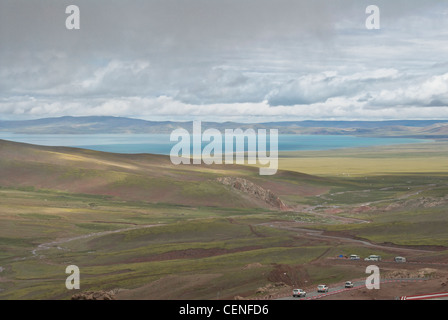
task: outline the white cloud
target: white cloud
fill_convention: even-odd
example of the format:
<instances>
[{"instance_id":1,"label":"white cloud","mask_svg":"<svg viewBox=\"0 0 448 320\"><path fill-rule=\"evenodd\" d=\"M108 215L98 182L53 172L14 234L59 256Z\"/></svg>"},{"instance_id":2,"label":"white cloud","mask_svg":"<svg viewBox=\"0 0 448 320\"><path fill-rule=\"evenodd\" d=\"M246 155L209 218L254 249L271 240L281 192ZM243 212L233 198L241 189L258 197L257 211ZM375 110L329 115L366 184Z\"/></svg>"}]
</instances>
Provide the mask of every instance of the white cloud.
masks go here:
<instances>
[{"instance_id":1,"label":"white cloud","mask_svg":"<svg viewBox=\"0 0 448 320\"><path fill-rule=\"evenodd\" d=\"M448 73L432 76L428 79L421 80L421 83L413 83L412 85L401 87L394 89L384 89L375 95L371 102L374 106L379 107L387 105L411 105L423 107L430 106L434 104L438 104L441 106L448 106Z\"/></svg>"},{"instance_id":2,"label":"white cloud","mask_svg":"<svg viewBox=\"0 0 448 320\"><path fill-rule=\"evenodd\" d=\"M390 81L397 79L400 75L397 69L377 69L375 70L367 70L364 72L358 72L341 75L334 71L329 71L316 74L309 74L288 82L271 91L266 97L270 104L275 106L284 105L309 104L324 102L328 99L340 97L351 97L359 95L360 92L366 91L370 91L379 85L385 86L389 85Z\"/></svg>"},{"instance_id":3,"label":"white cloud","mask_svg":"<svg viewBox=\"0 0 448 320\"><path fill-rule=\"evenodd\" d=\"M150 120L168 119L173 120L184 120L199 119L205 121L234 121L247 122L286 121L294 119L300 120L311 119L333 119L337 120L362 119L374 120L395 119L443 119L448 117L448 107L433 107L429 106L424 108L412 105L398 107L394 106L379 108L371 108L366 101L360 101L358 97L347 98L343 97L331 98L324 102L302 105L271 107L267 101L256 103L222 103L197 105L185 103L166 96L155 98L128 97L105 99L90 99L74 101L67 103L62 103L32 98L21 100L17 98L12 101L0 101L0 113L6 113L11 112L15 115L27 115L35 118L44 113L50 116L72 115L73 116L103 115L138 117Z\"/></svg>"}]
</instances>

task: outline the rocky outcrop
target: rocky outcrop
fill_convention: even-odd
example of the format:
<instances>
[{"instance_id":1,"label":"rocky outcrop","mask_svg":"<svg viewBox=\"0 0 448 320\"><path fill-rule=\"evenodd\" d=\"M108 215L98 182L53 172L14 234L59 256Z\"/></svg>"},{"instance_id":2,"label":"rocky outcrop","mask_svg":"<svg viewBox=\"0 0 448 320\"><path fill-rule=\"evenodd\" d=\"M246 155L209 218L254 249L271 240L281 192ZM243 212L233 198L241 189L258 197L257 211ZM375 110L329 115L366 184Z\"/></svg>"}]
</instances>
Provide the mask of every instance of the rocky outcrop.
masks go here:
<instances>
[{"instance_id":1,"label":"rocky outcrop","mask_svg":"<svg viewBox=\"0 0 448 320\"><path fill-rule=\"evenodd\" d=\"M277 208L281 210L288 210L288 208L279 197L269 190L263 188L246 179L237 177L221 177L217 179L220 183L229 186L237 190L247 194L255 199L263 201L269 205L273 207Z\"/></svg>"},{"instance_id":2,"label":"rocky outcrop","mask_svg":"<svg viewBox=\"0 0 448 320\"><path fill-rule=\"evenodd\" d=\"M256 290L256 294L264 294L277 292L279 288L289 287L284 283L282 282L276 282L278 283L270 283L263 287L261 287Z\"/></svg>"},{"instance_id":3,"label":"rocky outcrop","mask_svg":"<svg viewBox=\"0 0 448 320\"><path fill-rule=\"evenodd\" d=\"M100 291L95 291L97 292L91 291L87 291L87 292L76 294L71 297L71 300L115 300L114 294L112 292Z\"/></svg>"},{"instance_id":4,"label":"rocky outcrop","mask_svg":"<svg viewBox=\"0 0 448 320\"><path fill-rule=\"evenodd\" d=\"M243 267L243 271L244 270L250 269L263 267L263 265L259 263L250 263L252 264L247 264L247 265Z\"/></svg>"},{"instance_id":5,"label":"rocky outcrop","mask_svg":"<svg viewBox=\"0 0 448 320\"><path fill-rule=\"evenodd\" d=\"M389 205L384 209L388 211L404 208L431 208L443 206L447 204L448 202L448 196L444 196L446 197L437 198L429 197L422 197L418 198L399 201L397 201Z\"/></svg>"},{"instance_id":6,"label":"rocky outcrop","mask_svg":"<svg viewBox=\"0 0 448 320\"><path fill-rule=\"evenodd\" d=\"M415 270L395 270L390 272L386 274L386 277L391 279L414 278L422 278L433 277L437 274L437 270L436 269L428 268L421 268L423 269Z\"/></svg>"}]
</instances>

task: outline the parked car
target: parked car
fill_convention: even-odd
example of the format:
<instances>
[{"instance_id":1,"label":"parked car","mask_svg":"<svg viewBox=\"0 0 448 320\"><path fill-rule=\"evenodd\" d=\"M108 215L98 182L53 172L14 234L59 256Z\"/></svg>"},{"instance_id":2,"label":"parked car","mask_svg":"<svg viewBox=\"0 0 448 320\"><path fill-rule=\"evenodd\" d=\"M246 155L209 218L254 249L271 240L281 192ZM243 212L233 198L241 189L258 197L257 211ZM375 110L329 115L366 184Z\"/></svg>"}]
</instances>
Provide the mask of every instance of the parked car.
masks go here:
<instances>
[{"instance_id":1,"label":"parked car","mask_svg":"<svg viewBox=\"0 0 448 320\"><path fill-rule=\"evenodd\" d=\"M359 255L355 255L353 254L351 255L350 256L350 260L360 260L360 256Z\"/></svg>"},{"instance_id":2,"label":"parked car","mask_svg":"<svg viewBox=\"0 0 448 320\"><path fill-rule=\"evenodd\" d=\"M406 258L398 256L394 258L395 262L406 262Z\"/></svg>"},{"instance_id":3,"label":"parked car","mask_svg":"<svg viewBox=\"0 0 448 320\"><path fill-rule=\"evenodd\" d=\"M354 286L353 282L349 281L346 281L345 284L345 288L353 288Z\"/></svg>"},{"instance_id":4,"label":"parked car","mask_svg":"<svg viewBox=\"0 0 448 320\"><path fill-rule=\"evenodd\" d=\"M320 293L327 293L329 289L328 286L324 285L318 285L317 292Z\"/></svg>"},{"instance_id":5,"label":"parked car","mask_svg":"<svg viewBox=\"0 0 448 320\"><path fill-rule=\"evenodd\" d=\"M293 289L293 297L306 297L306 292L304 290L300 289Z\"/></svg>"},{"instance_id":6,"label":"parked car","mask_svg":"<svg viewBox=\"0 0 448 320\"><path fill-rule=\"evenodd\" d=\"M375 255L370 255L370 256L365 258L364 261L381 261L381 256Z\"/></svg>"}]
</instances>

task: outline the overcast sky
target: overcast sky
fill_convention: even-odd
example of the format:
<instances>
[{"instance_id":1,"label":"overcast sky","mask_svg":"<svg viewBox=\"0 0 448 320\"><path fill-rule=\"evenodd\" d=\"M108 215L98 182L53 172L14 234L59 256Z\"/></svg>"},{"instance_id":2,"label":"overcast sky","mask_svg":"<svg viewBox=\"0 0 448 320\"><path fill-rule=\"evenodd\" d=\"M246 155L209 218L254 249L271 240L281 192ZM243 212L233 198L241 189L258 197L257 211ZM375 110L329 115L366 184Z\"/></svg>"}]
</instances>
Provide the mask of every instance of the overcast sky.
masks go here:
<instances>
[{"instance_id":1,"label":"overcast sky","mask_svg":"<svg viewBox=\"0 0 448 320\"><path fill-rule=\"evenodd\" d=\"M266 121L315 119L336 120L427 119L448 119L448 0L390 0L384 1L342 0L101 0L0 0L0 119L24 119L63 116L109 115L158 120ZM381 30L366 30L366 6L374 4L380 8ZM72 3L80 8L80 30L66 30L66 7Z\"/></svg>"}]
</instances>

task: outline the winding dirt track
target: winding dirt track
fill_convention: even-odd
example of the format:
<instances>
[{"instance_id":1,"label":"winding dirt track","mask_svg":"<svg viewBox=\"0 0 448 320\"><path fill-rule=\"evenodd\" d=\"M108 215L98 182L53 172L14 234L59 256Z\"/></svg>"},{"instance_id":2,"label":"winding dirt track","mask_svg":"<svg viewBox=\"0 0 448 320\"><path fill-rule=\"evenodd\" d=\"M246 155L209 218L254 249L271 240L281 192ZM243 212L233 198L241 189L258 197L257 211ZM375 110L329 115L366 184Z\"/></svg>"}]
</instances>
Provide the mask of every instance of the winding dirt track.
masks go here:
<instances>
[{"instance_id":1,"label":"winding dirt track","mask_svg":"<svg viewBox=\"0 0 448 320\"><path fill-rule=\"evenodd\" d=\"M134 230L154 227L158 226L162 226L164 224L159 224L155 225L142 225L133 227L114 230L109 231L97 232L83 235L74 237L57 240L51 242L45 243L39 245L34 249L31 252L33 256L37 256L39 251L48 250L55 247L61 250L63 250L60 245L74 241L93 237L102 236Z\"/></svg>"},{"instance_id":2,"label":"winding dirt track","mask_svg":"<svg viewBox=\"0 0 448 320\"><path fill-rule=\"evenodd\" d=\"M383 249L391 251L404 252L421 253L436 252L435 250L423 249L409 248L393 246L390 246L382 244L376 244L365 240L361 240L348 237L339 236L335 236L323 235L324 231L320 230L315 230L296 227L284 226L274 222L272 223L264 223L260 225L291 231L296 232L303 237L316 239L321 240L336 240L341 242L352 243L360 244L366 246L379 249Z\"/></svg>"},{"instance_id":3,"label":"winding dirt track","mask_svg":"<svg viewBox=\"0 0 448 320\"><path fill-rule=\"evenodd\" d=\"M372 221L355 218L345 217L336 215L332 215L323 213L315 212L314 210L321 206L315 206L304 209L304 212L317 216L325 218L327 218L335 220L339 220L345 223L359 223L357 224L366 223L372 223L370 222Z\"/></svg>"}]
</instances>

